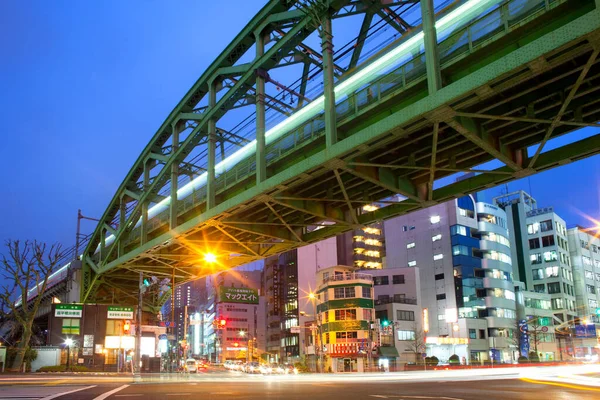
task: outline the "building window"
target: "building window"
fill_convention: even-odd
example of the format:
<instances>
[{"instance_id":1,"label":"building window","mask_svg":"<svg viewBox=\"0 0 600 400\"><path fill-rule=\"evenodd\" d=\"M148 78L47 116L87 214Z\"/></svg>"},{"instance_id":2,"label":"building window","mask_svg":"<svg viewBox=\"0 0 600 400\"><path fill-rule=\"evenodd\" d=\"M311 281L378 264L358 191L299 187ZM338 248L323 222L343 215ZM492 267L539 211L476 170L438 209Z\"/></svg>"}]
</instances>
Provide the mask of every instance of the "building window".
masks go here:
<instances>
[{"instance_id":1,"label":"building window","mask_svg":"<svg viewBox=\"0 0 600 400\"><path fill-rule=\"evenodd\" d=\"M547 220L540 222L540 228L542 232L546 232L552 230L553 228L552 220Z\"/></svg>"},{"instance_id":2,"label":"building window","mask_svg":"<svg viewBox=\"0 0 600 400\"><path fill-rule=\"evenodd\" d=\"M562 298L554 298L556 299L551 299L551 306L553 310L559 310L564 308L564 299Z\"/></svg>"},{"instance_id":3,"label":"building window","mask_svg":"<svg viewBox=\"0 0 600 400\"><path fill-rule=\"evenodd\" d=\"M546 262L557 261L558 259L557 252L553 250L554 251L548 251L543 253L544 262Z\"/></svg>"},{"instance_id":4,"label":"building window","mask_svg":"<svg viewBox=\"0 0 600 400\"><path fill-rule=\"evenodd\" d=\"M402 330L398 330L397 332L397 336L399 341L404 341L415 340L415 333L414 331Z\"/></svg>"},{"instance_id":5,"label":"building window","mask_svg":"<svg viewBox=\"0 0 600 400\"><path fill-rule=\"evenodd\" d=\"M351 332L336 332L336 342L356 342L358 337L357 333L358 332L355 331Z\"/></svg>"},{"instance_id":6,"label":"building window","mask_svg":"<svg viewBox=\"0 0 600 400\"><path fill-rule=\"evenodd\" d=\"M485 333L485 329L479 329L479 339L484 339L486 338Z\"/></svg>"},{"instance_id":7,"label":"building window","mask_svg":"<svg viewBox=\"0 0 600 400\"><path fill-rule=\"evenodd\" d=\"M353 287L343 287L341 288L334 288L334 297L335 299L348 298L354 298L355 296L355 288Z\"/></svg>"},{"instance_id":8,"label":"building window","mask_svg":"<svg viewBox=\"0 0 600 400\"><path fill-rule=\"evenodd\" d=\"M533 239L529 239L529 249L535 249L540 248L540 245L539 238L535 238Z\"/></svg>"},{"instance_id":9,"label":"building window","mask_svg":"<svg viewBox=\"0 0 600 400\"><path fill-rule=\"evenodd\" d=\"M476 329L469 329L469 338L472 339L477 339Z\"/></svg>"},{"instance_id":10,"label":"building window","mask_svg":"<svg viewBox=\"0 0 600 400\"><path fill-rule=\"evenodd\" d=\"M372 309L363 309L363 320L370 321L373 319L372 316Z\"/></svg>"},{"instance_id":11,"label":"building window","mask_svg":"<svg viewBox=\"0 0 600 400\"><path fill-rule=\"evenodd\" d=\"M62 334L66 334L79 335L80 333L80 319L75 319L63 318L62 321L62 327L61 332ZM119 331L116 335L120 336L122 333L119 328ZM120 322L122 321L117 321Z\"/></svg>"},{"instance_id":12,"label":"building window","mask_svg":"<svg viewBox=\"0 0 600 400\"><path fill-rule=\"evenodd\" d=\"M469 250L467 246L461 245L454 245L452 248L453 256L464 255L466 256L469 255Z\"/></svg>"},{"instance_id":13,"label":"building window","mask_svg":"<svg viewBox=\"0 0 600 400\"><path fill-rule=\"evenodd\" d=\"M540 280L544 279L544 276L543 269L539 268L541 269L534 269L532 270L533 280Z\"/></svg>"},{"instance_id":14,"label":"building window","mask_svg":"<svg viewBox=\"0 0 600 400\"><path fill-rule=\"evenodd\" d=\"M459 225L453 225L451 228L451 235L456 235L467 236L467 229L465 226Z\"/></svg>"},{"instance_id":15,"label":"building window","mask_svg":"<svg viewBox=\"0 0 600 400\"><path fill-rule=\"evenodd\" d=\"M592 294L596 294L596 290L595 286L591 285L587 284L589 285L586 285L586 289L587 293Z\"/></svg>"},{"instance_id":16,"label":"building window","mask_svg":"<svg viewBox=\"0 0 600 400\"><path fill-rule=\"evenodd\" d=\"M586 256L582 256L582 261L583 265L588 266L592 266L592 262L591 258L590 258Z\"/></svg>"},{"instance_id":17,"label":"building window","mask_svg":"<svg viewBox=\"0 0 600 400\"><path fill-rule=\"evenodd\" d=\"M386 276L374 276L373 278L374 286L387 285L389 284L389 278L386 274Z\"/></svg>"},{"instance_id":18,"label":"building window","mask_svg":"<svg viewBox=\"0 0 600 400\"><path fill-rule=\"evenodd\" d=\"M413 260L408 262L408 267L415 267L416 265L416 260Z\"/></svg>"},{"instance_id":19,"label":"building window","mask_svg":"<svg viewBox=\"0 0 600 400\"><path fill-rule=\"evenodd\" d=\"M553 283L548 283L548 293L551 294L561 293L561 291L560 282L555 282Z\"/></svg>"},{"instance_id":20,"label":"building window","mask_svg":"<svg viewBox=\"0 0 600 400\"><path fill-rule=\"evenodd\" d=\"M434 261L443 259L443 254L439 253L441 254L437 254L433 256L433 259Z\"/></svg>"},{"instance_id":21,"label":"building window","mask_svg":"<svg viewBox=\"0 0 600 400\"><path fill-rule=\"evenodd\" d=\"M444 278L444 274L442 273L440 274L436 274L435 276L435 280L443 280Z\"/></svg>"},{"instance_id":22,"label":"building window","mask_svg":"<svg viewBox=\"0 0 600 400\"><path fill-rule=\"evenodd\" d=\"M440 222L441 219L439 215L433 215L435 216L431 216L430 219L431 224L435 224Z\"/></svg>"},{"instance_id":23,"label":"building window","mask_svg":"<svg viewBox=\"0 0 600 400\"><path fill-rule=\"evenodd\" d=\"M432 236L432 241L434 242L440 240L441 240L442 236L441 234L436 234L438 235Z\"/></svg>"},{"instance_id":24,"label":"building window","mask_svg":"<svg viewBox=\"0 0 600 400\"><path fill-rule=\"evenodd\" d=\"M559 275L559 268L558 266L555 266L551 267L547 267L545 268L546 276L549 278L554 277L558 277Z\"/></svg>"},{"instance_id":25,"label":"building window","mask_svg":"<svg viewBox=\"0 0 600 400\"><path fill-rule=\"evenodd\" d=\"M446 295L445 293L443 294L437 294L436 296L436 300L444 300L446 299Z\"/></svg>"},{"instance_id":26,"label":"building window","mask_svg":"<svg viewBox=\"0 0 600 400\"><path fill-rule=\"evenodd\" d=\"M372 298L372 288L370 287L364 287L363 285L362 290L362 297L365 298Z\"/></svg>"},{"instance_id":27,"label":"building window","mask_svg":"<svg viewBox=\"0 0 600 400\"><path fill-rule=\"evenodd\" d=\"M405 282L405 276L403 275L394 275L392 276L393 280L393 284L404 284Z\"/></svg>"},{"instance_id":28,"label":"building window","mask_svg":"<svg viewBox=\"0 0 600 400\"><path fill-rule=\"evenodd\" d=\"M597 300L593 299L588 299L588 304L590 308L594 309L598 307L598 303Z\"/></svg>"},{"instance_id":29,"label":"building window","mask_svg":"<svg viewBox=\"0 0 600 400\"><path fill-rule=\"evenodd\" d=\"M328 344L330 343L330 334L328 331L325 335L325 343Z\"/></svg>"},{"instance_id":30,"label":"building window","mask_svg":"<svg viewBox=\"0 0 600 400\"><path fill-rule=\"evenodd\" d=\"M335 310L335 320L337 321L352 320L356 320L357 316L356 309L350 309L346 310Z\"/></svg>"},{"instance_id":31,"label":"building window","mask_svg":"<svg viewBox=\"0 0 600 400\"><path fill-rule=\"evenodd\" d=\"M545 247L554 246L555 244L555 240L553 235L549 235L547 236L543 236L542 239L542 246Z\"/></svg>"},{"instance_id":32,"label":"building window","mask_svg":"<svg viewBox=\"0 0 600 400\"><path fill-rule=\"evenodd\" d=\"M536 254L531 254L530 257L531 264L541 264L542 262L542 254L540 253L534 253Z\"/></svg>"},{"instance_id":33,"label":"building window","mask_svg":"<svg viewBox=\"0 0 600 400\"><path fill-rule=\"evenodd\" d=\"M540 223L536 222L532 224L528 224L527 227L528 234L535 234L539 232L539 224Z\"/></svg>"},{"instance_id":34,"label":"building window","mask_svg":"<svg viewBox=\"0 0 600 400\"><path fill-rule=\"evenodd\" d=\"M544 293L546 292L545 288L545 284L536 284L538 285L534 285L534 292L539 293Z\"/></svg>"},{"instance_id":35,"label":"building window","mask_svg":"<svg viewBox=\"0 0 600 400\"><path fill-rule=\"evenodd\" d=\"M411 311L397 310L397 320L404 321L415 321L414 311Z\"/></svg>"},{"instance_id":36,"label":"building window","mask_svg":"<svg viewBox=\"0 0 600 400\"><path fill-rule=\"evenodd\" d=\"M414 248L416 246L415 242L410 242L412 243L408 243L406 246L407 249Z\"/></svg>"}]
</instances>

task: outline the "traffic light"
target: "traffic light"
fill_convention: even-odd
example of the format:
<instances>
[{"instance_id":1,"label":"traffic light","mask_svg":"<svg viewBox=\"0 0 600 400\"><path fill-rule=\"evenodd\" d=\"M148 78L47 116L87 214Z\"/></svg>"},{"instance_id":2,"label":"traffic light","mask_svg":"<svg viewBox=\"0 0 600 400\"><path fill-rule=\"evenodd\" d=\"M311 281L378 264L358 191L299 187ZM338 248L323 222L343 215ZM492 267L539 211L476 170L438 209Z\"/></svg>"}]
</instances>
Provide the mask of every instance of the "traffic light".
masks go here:
<instances>
[{"instance_id":1,"label":"traffic light","mask_svg":"<svg viewBox=\"0 0 600 400\"><path fill-rule=\"evenodd\" d=\"M150 283L152 283L150 278L143 278L143 286L148 287L152 284Z\"/></svg>"},{"instance_id":2,"label":"traffic light","mask_svg":"<svg viewBox=\"0 0 600 400\"><path fill-rule=\"evenodd\" d=\"M382 326L385 327L389 326L389 321L387 320L383 320L382 322Z\"/></svg>"}]
</instances>

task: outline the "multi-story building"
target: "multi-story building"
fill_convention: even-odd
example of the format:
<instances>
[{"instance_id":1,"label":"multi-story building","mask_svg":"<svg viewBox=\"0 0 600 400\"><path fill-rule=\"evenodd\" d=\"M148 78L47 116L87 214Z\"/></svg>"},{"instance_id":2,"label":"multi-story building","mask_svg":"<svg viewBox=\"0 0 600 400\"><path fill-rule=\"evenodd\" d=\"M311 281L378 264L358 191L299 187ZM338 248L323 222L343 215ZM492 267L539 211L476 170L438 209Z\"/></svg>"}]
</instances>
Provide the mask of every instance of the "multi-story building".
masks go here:
<instances>
[{"instance_id":1,"label":"multi-story building","mask_svg":"<svg viewBox=\"0 0 600 400\"><path fill-rule=\"evenodd\" d=\"M511 244L516 250L515 275L518 275L518 280L525 283L527 290L540 293L550 294L555 326L576 319L575 293L566 226L566 222L555 213L552 207L537 208L537 202L525 192L521 191L501 196L494 199L494 203L506 211L510 230L513 234L511 238Z\"/></svg>"},{"instance_id":2,"label":"multi-story building","mask_svg":"<svg viewBox=\"0 0 600 400\"><path fill-rule=\"evenodd\" d=\"M348 266L334 266L318 271L318 283L316 296L317 324L317 333L320 339L316 340L318 355L323 362L322 366L325 371L338 372L364 372L367 367L372 356L371 352L373 341L371 325L374 319L373 298L373 280L372 275L361 272L355 272L356 268Z\"/></svg>"},{"instance_id":3,"label":"multi-story building","mask_svg":"<svg viewBox=\"0 0 600 400\"><path fill-rule=\"evenodd\" d=\"M373 276L375 313L379 325L375 328L378 335L377 339L379 343L378 363L381 368L396 370L403 364L420 362L420 355L426 350L422 346L424 339L424 335L422 327L421 308L418 298L420 293L419 267L399 267L365 271Z\"/></svg>"},{"instance_id":4,"label":"multi-story building","mask_svg":"<svg viewBox=\"0 0 600 400\"><path fill-rule=\"evenodd\" d=\"M436 356L442 361L447 361L452 354L456 354L465 361L482 362L489 359L490 352L496 361L513 361L513 346L510 338L513 334L516 308L512 278L511 252L505 212L491 204L477 203L471 195L386 221L384 227L386 234L386 263L388 267L420 267L421 307L429 318L423 325L428 327L427 354Z\"/></svg>"},{"instance_id":5,"label":"multi-story building","mask_svg":"<svg viewBox=\"0 0 600 400\"><path fill-rule=\"evenodd\" d=\"M576 227L568 230L568 236L570 255L573 271L573 280L576 296L576 302L578 313L581 318L590 322L599 323L600 321L597 311L600 303L600 240L597 236L597 230L596 232L580 227Z\"/></svg>"}]
</instances>

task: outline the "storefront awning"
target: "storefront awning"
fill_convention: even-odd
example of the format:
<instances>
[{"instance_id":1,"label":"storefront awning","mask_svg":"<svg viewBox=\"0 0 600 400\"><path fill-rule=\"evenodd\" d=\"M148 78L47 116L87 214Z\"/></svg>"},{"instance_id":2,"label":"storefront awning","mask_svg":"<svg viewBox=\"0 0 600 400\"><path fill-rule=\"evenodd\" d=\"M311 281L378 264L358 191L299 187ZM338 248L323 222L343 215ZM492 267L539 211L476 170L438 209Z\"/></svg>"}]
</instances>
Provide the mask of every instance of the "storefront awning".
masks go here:
<instances>
[{"instance_id":1,"label":"storefront awning","mask_svg":"<svg viewBox=\"0 0 600 400\"><path fill-rule=\"evenodd\" d=\"M390 358L395 357L399 357L399 354L396 348L397 347L393 347L389 346L391 347L379 347L378 354L382 357L388 357Z\"/></svg>"}]
</instances>

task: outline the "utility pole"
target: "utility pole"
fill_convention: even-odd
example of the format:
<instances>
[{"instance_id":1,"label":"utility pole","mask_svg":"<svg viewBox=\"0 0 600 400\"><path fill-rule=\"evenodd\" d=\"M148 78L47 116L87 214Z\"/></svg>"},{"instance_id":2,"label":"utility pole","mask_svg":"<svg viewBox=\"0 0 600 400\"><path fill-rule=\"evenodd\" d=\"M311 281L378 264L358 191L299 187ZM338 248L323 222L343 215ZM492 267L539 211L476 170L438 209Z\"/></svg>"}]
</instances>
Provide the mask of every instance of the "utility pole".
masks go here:
<instances>
[{"instance_id":1,"label":"utility pole","mask_svg":"<svg viewBox=\"0 0 600 400\"><path fill-rule=\"evenodd\" d=\"M184 359L187 359L187 335L188 315L188 307L186 304L184 307L184 339L183 337L184 345Z\"/></svg>"},{"instance_id":2,"label":"utility pole","mask_svg":"<svg viewBox=\"0 0 600 400\"><path fill-rule=\"evenodd\" d=\"M141 343L142 317L143 295L143 272L140 271L139 276L139 291L138 304L137 327L136 336L135 363L134 370L141 374Z\"/></svg>"}]
</instances>

